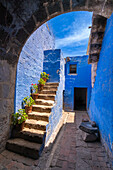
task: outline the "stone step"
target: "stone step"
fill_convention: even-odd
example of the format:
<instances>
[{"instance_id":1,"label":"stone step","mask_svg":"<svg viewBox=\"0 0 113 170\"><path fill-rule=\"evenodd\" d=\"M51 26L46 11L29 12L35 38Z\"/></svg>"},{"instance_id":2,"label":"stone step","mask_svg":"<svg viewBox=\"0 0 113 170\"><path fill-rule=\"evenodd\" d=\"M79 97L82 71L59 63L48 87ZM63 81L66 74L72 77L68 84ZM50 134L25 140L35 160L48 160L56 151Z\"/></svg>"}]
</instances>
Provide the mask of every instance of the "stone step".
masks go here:
<instances>
[{"instance_id":1,"label":"stone step","mask_svg":"<svg viewBox=\"0 0 113 170\"><path fill-rule=\"evenodd\" d=\"M21 132L17 133L17 131L14 131L13 134L13 138L21 138L29 141L34 142L41 144L44 142L45 136L45 131L38 130L34 129L24 128Z\"/></svg>"},{"instance_id":2,"label":"stone step","mask_svg":"<svg viewBox=\"0 0 113 170\"><path fill-rule=\"evenodd\" d=\"M57 82L50 82L49 84L49 82L44 85L46 86L59 86L59 83Z\"/></svg>"},{"instance_id":3,"label":"stone step","mask_svg":"<svg viewBox=\"0 0 113 170\"><path fill-rule=\"evenodd\" d=\"M47 94L39 94L38 98L40 99L49 100L53 100L54 101L55 100L55 96L57 95Z\"/></svg>"},{"instance_id":4,"label":"stone step","mask_svg":"<svg viewBox=\"0 0 113 170\"><path fill-rule=\"evenodd\" d=\"M52 91L56 90L57 92L57 87L49 86L45 86L44 85L43 90L52 90L50 91L54 90Z\"/></svg>"},{"instance_id":5,"label":"stone step","mask_svg":"<svg viewBox=\"0 0 113 170\"><path fill-rule=\"evenodd\" d=\"M25 122L25 126L26 128L35 129L39 130L46 131L46 126L48 123L49 122L38 120L39 121L32 119L27 119Z\"/></svg>"},{"instance_id":6,"label":"stone step","mask_svg":"<svg viewBox=\"0 0 113 170\"><path fill-rule=\"evenodd\" d=\"M49 100L37 99L35 101L36 104L40 105L53 106L54 102L55 101Z\"/></svg>"},{"instance_id":7,"label":"stone step","mask_svg":"<svg viewBox=\"0 0 113 170\"><path fill-rule=\"evenodd\" d=\"M55 95L57 90L43 90L39 93L42 94L51 94Z\"/></svg>"},{"instance_id":8,"label":"stone step","mask_svg":"<svg viewBox=\"0 0 113 170\"><path fill-rule=\"evenodd\" d=\"M49 122L49 119L50 113L46 113L34 112L30 112L32 113L28 113L28 118L31 119L40 120L44 121Z\"/></svg>"},{"instance_id":9,"label":"stone step","mask_svg":"<svg viewBox=\"0 0 113 170\"><path fill-rule=\"evenodd\" d=\"M38 159L39 156L41 151L41 144L36 143L27 141L23 139L17 138L13 139L11 139L7 141L6 145L6 149L8 149L10 151L17 153L21 155L35 159Z\"/></svg>"},{"instance_id":10,"label":"stone step","mask_svg":"<svg viewBox=\"0 0 113 170\"><path fill-rule=\"evenodd\" d=\"M41 112L50 113L51 111L52 106L38 105L32 105L32 111L39 112Z\"/></svg>"}]
</instances>

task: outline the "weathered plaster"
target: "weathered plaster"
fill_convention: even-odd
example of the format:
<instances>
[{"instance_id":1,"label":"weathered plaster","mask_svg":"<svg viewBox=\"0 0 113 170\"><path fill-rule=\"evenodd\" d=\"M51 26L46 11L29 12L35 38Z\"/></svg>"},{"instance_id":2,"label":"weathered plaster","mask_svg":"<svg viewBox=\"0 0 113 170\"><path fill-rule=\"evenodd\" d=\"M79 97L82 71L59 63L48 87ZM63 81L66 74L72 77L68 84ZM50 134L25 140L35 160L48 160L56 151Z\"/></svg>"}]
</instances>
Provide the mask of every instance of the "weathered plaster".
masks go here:
<instances>
[{"instance_id":1,"label":"weathered plaster","mask_svg":"<svg viewBox=\"0 0 113 170\"><path fill-rule=\"evenodd\" d=\"M87 107L88 109L90 99L91 89L91 65L88 64L88 56L77 56L75 57L69 57L70 59L70 61L67 61L65 65L65 83L64 100L64 110L67 111L73 111L74 107L74 89L75 87L82 88L87 88ZM76 64L77 66L77 74L73 75L69 74L69 68L70 64Z\"/></svg>"},{"instance_id":2,"label":"weathered plaster","mask_svg":"<svg viewBox=\"0 0 113 170\"><path fill-rule=\"evenodd\" d=\"M45 71L50 74L50 78L48 82L59 82L59 84L56 95L55 100L54 106L53 107L51 111L51 114L49 118L49 123L46 129L47 133L46 138L46 144L49 139L51 135L55 129L62 115L63 103L63 97L64 83L65 79L64 78L64 60L63 56L61 52L62 51L58 49L56 50L49 50L44 52L45 56L44 55L44 60L43 71ZM57 70L59 70L59 73L57 73ZM54 68L56 69L53 69Z\"/></svg>"},{"instance_id":3,"label":"weathered plaster","mask_svg":"<svg viewBox=\"0 0 113 170\"><path fill-rule=\"evenodd\" d=\"M15 109L17 112L20 107L21 109L21 106L23 98L29 95L30 95L30 88L32 83L38 83L38 81L40 78L40 74L43 70L43 66L44 50L50 49L54 49L55 48L55 44L54 37L52 33L49 29L47 25L48 24L44 24L32 34L24 46L20 55L17 68L17 73L16 88Z\"/></svg>"},{"instance_id":4,"label":"weathered plaster","mask_svg":"<svg viewBox=\"0 0 113 170\"><path fill-rule=\"evenodd\" d=\"M91 119L95 121L99 127L100 132L102 139L103 142L108 152L113 154L113 41L112 43L113 37L113 13L112 16L107 21L107 23L104 36L102 47L100 54L99 61L98 60L95 82L93 90L92 88L91 100L89 110L89 114Z\"/></svg>"}]
</instances>

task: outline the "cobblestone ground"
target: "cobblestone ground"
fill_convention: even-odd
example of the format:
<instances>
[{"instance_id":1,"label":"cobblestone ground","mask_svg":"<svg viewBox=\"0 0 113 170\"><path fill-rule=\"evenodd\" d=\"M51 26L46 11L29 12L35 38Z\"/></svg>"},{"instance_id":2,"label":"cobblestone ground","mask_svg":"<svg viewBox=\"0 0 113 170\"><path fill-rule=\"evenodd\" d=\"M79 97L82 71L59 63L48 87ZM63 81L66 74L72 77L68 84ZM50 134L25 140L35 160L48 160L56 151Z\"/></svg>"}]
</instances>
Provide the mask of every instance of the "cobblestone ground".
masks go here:
<instances>
[{"instance_id":1,"label":"cobblestone ground","mask_svg":"<svg viewBox=\"0 0 113 170\"><path fill-rule=\"evenodd\" d=\"M86 112L82 112L78 111L80 112L72 113L73 112L68 113L68 115L66 123L61 130L53 147L49 147L45 149L42 155L39 160L33 160L8 151L7 150L3 151L0 155L0 170L110 170L112 169L109 163L109 160L105 151L104 147L99 142L91 143L85 143L82 139L82 131L78 128L83 118L87 118L87 116Z\"/></svg>"},{"instance_id":2,"label":"cobblestone ground","mask_svg":"<svg viewBox=\"0 0 113 170\"><path fill-rule=\"evenodd\" d=\"M99 142L91 143L85 143L82 139L82 131L78 128L83 118L87 118L87 116L86 112L79 112L81 111L77 112L75 113L77 114L71 113L70 112L66 123L64 132L62 137L58 145L53 157L52 161L50 165L49 170L93 170L110 170L112 169L110 166L104 147Z\"/></svg>"}]
</instances>

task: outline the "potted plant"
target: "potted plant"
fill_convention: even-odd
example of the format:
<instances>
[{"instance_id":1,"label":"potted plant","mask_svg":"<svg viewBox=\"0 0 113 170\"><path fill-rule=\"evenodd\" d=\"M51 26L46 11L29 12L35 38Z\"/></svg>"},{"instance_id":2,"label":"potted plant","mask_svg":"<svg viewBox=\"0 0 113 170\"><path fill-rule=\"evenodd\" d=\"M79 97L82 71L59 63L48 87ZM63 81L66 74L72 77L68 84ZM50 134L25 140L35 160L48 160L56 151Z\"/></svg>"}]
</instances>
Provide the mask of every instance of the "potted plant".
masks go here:
<instances>
[{"instance_id":1,"label":"potted plant","mask_svg":"<svg viewBox=\"0 0 113 170\"><path fill-rule=\"evenodd\" d=\"M32 112L32 105L36 103L35 102L32 97L27 96L27 98L26 96L23 100L24 105L25 103L25 111L27 114Z\"/></svg>"},{"instance_id":2,"label":"potted plant","mask_svg":"<svg viewBox=\"0 0 113 170\"><path fill-rule=\"evenodd\" d=\"M40 80L37 82L39 82L38 87L39 91L43 90L44 84L45 86L45 82L41 77Z\"/></svg>"},{"instance_id":3,"label":"potted plant","mask_svg":"<svg viewBox=\"0 0 113 170\"><path fill-rule=\"evenodd\" d=\"M36 100L38 97L38 93L39 95L38 90L38 85L36 84L31 84L32 86L32 92L34 93L31 94L33 99Z\"/></svg>"},{"instance_id":4,"label":"potted plant","mask_svg":"<svg viewBox=\"0 0 113 170\"><path fill-rule=\"evenodd\" d=\"M17 131L21 131L24 127L25 121L27 120L28 116L25 111L25 109L19 109L18 112L17 112L13 114L12 115L12 124L14 125L14 129Z\"/></svg>"},{"instance_id":5,"label":"potted plant","mask_svg":"<svg viewBox=\"0 0 113 170\"><path fill-rule=\"evenodd\" d=\"M42 72L41 74L41 78L46 82L49 78L49 74L45 73L47 72Z\"/></svg>"}]
</instances>

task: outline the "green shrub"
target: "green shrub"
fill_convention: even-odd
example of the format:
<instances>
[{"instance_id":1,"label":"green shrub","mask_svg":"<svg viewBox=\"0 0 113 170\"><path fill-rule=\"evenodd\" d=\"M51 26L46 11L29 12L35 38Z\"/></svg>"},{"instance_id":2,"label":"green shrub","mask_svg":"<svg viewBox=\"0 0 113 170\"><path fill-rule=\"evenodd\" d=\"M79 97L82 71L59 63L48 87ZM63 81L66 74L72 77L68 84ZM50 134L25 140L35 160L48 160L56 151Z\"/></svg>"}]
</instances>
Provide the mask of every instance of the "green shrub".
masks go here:
<instances>
[{"instance_id":1,"label":"green shrub","mask_svg":"<svg viewBox=\"0 0 113 170\"><path fill-rule=\"evenodd\" d=\"M26 96L23 100L23 103L28 106L33 106L31 105L35 104L35 102L32 97L27 96L27 98Z\"/></svg>"},{"instance_id":2,"label":"green shrub","mask_svg":"<svg viewBox=\"0 0 113 170\"><path fill-rule=\"evenodd\" d=\"M41 74L41 78L44 78L49 79L49 74L45 73L47 72L42 72Z\"/></svg>"},{"instance_id":3,"label":"green shrub","mask_svg":"<svg viewBox=\"0 0 113 170\"><path fill-rule=\"evenodd\" d=\"M14 114L12 114L12 124L14 124L14 125L23 123L26 119L27 121L28 116L25 112L25 109L19 109L18 112L17 112Z\"/></svg>"},{"instance_id":4,"label":"green shrub","mask_svg":"<svg viewBox=\"0 0 113 170\"><path fill-rule=\"evenodd\" d=\"M41 77L39 81L38 79L39 84L44 85L45 85L45 82Z\"/></svg>"},{"instance_id":5,"label":"green shrub","mask_svg":"<svg viewBox=\"0 0 113 170\"><path fill-rule=\"evenodd\" d=\"M36 84L30 84L32 85L32 89L34 93L38 93L38 85Z\"/></svg>"}]
</instances>

